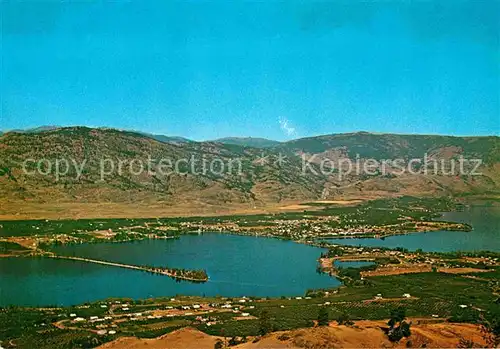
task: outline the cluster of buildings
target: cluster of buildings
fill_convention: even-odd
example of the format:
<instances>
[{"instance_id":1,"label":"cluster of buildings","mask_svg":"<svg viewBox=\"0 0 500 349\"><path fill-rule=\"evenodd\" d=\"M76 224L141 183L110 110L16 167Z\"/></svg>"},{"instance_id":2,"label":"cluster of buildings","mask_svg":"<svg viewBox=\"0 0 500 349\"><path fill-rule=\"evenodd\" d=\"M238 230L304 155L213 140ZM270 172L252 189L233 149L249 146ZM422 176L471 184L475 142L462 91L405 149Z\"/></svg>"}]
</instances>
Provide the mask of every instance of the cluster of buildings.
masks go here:
<instances>
[{"instance_id":1,"label":"cluster of buildings","mask_svg":"<svg viewBox=\"0 0 500 349\"><path fill-rule=\"evenodd\" d=\"M106 315L97 316L93 315L86 318L77 315L77 312L69 314L70 322L76 325L80 324L85 328L89 327L105 334L116 334L118 323L125 323L128 321L152 321L182 316L196 316L194 320L209 326L217 325L218 319L211 314L217 312L231 312L240 318L252 318L249 312L244 311L247 309L254 309L253 300L246 297L233 300L226 300L219 303L202 304L198 303L173 305L159 305L154 308L148 307L144 310L138 312L138 306L127 303L121 303L120 301L110 302L112 305ZM100 304L101 309L108 308L107 304ZM175 298L171 298L171 302L176 302ZM80 308L90 308L87 305Z\"/></svg>"}]
</instances>

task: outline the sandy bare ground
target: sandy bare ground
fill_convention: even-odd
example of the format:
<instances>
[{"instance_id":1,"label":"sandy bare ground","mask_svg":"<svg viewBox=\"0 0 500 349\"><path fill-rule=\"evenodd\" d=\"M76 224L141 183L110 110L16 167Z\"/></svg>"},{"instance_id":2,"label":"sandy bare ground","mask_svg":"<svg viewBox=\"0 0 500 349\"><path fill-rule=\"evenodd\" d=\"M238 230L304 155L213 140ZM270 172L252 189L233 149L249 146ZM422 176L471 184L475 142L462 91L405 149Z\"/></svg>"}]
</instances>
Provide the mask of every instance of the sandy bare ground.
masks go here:
<instances>
[{"instance_id":1,"label":"sandy bare ground","mask_svg":"<svg viewBox=\"0 0 500 349\"><path fill-rule=\"evenodd\" d=\"M133 337L123 337L98 347L102 349L179 349L183 348L188 349L208 348L213 349L218 337L211 336L192 328L187 327L172 332L163 336L153 339L140 339Z\"/></svg>"},{"instance_id":2,"label":"sandy bare ground","mask_svg":"<svg viewBox=\"0 0 500 349\"><path fill-rule=\"evenodd\" d=\"M284 207L291 211L302 211L306 207L295 201L272 204L261 204L257 205L251 204L211 205L205 203L193 202L164 203L158 202L113 203L109 202L92 203L68 202L35 203L31 202L13 202L5 201L0 198L0 220L50 219L72 219L95 218L143 218L166 217L207 216L215 216L236 214L240 215L270 213L282 212Z\"/></svg>"},{"instance_id":3,"label":"sandy bare ground","mask_svg":"<svg viewBox=\"0 0 500 349\"><path fill-rule=\"evenodd\" d=\"M215 204L209 204L205 202L193 201L162 202L151 200L138 200L131 202L62 202L58 201L44 202L13 200L6 198L0 198L0 220L49 219L72 219L95 218L140 218L202 216L215 216L236 214L240 215L270 213L282 212L283 210L296 211L301 211L305 209L321 209L321 207L303 205L304 201L290 200L274 203L268 202L232 203L227 205ZM358 198L352 199L328 201L317 201L315 202L343 205L356 205L372 197L367 197L362 200Z\"/></svg>"},{"instance_id":4,"label":"sandy bare ground","mask_svg":"<svg viewBox=\"0 0 500 349\"><path fill-rule=\"evenodd\" d=\"M331 204L346 205L350 205L357 204L363 202L363 200L359 199L360 200L356 199L352 200L328 200L314 201L315 203L322 204Z\"/></svg>"},{"instance_id":5,"label":"sandy bare ground","mask_svg":"<svg viewBox=\"0 0 500 349\"><path fill-rule=\"evenodd\" d=\"M405 339L396 344L391 343L387 338L381 328L386 327L386 321L359 321L352 327L340 326L332 324L329 328L318 328L298 330L287 332L290 339L286 341L279 341L280 334L272 334L265 344L262 348L273 348L273 341L282 345L285 344L292 348L308 348L312 349L329 348L376 348L389 347L405 348L410 339L412 347L421 347L425 344L428 348L455 348L459 342L460 338L471 340L481 345L485 345L479 327L475 325L465 324L448 324L444 323L434 324L417 324L415 320L412 329L412 335L409 339ZM239 348L254 348L249 343Z\"/></svg>"},{"instance_id":6,"label":"sandy bare ground","mask_svg":"<svg viewBox=\"0 0 500 349\"><path fill-rule=\"evenodd\" d=\"M413 273L418 273L429 272L433 271L431 265L414 265L416 266L400 267L387 267L377 268L376 270L372 271L361 272L362 277L371 276L378 276L397 275Z\"/></svg>"},{"instance_id":7,"label":"sandy bare ground","mask_svg":"<svg viewBox=\"0 0 500 349\"><path fill-rule=\"evenodd\" d=\"M279 207L256 207L248 205L236 205L229 207L192 203L187 204L181 203L174 205L170 203L151 203L147 202L125 203L109 203L105 202L97 203L61 203L59 202L47 204L30 203L30 202L8 204L0 202L0 220L50 219L118 218L149 218L162 217L199 216L215 216L233 214L255 214L279 211Z\"/></svg>"},{"instance_id":8,"label":"sandy bare ground","mask_svg":"<svg viewBox=\"0 0 500 349\"><path fill-rule=\"evenodd\" d=\"M363 202L363 200L322 200L318 201L311 201L312 203L321 204L333 204L345 206L350 205L355 205ZM300 204L292 204L285 206L281 206L280 209L285 210L299 210L315 208L314 206L298 203Z\"/></svg>"},{"instance_id":9,"label":"sandy bare ground","mask_svg":"<svg viewBox=\"0 0 500 349\"><path fill-rule=\"evenodd\" d=\"M405 348L411 340L411 347L444 348L456 348L459 343L460 339L471 340L479 346L487 346L478 325L468 324L432 323L436 319L412 319L411 337L394 344L388 340L382 329L386 327L386 321L357 321L353 327L339 326L332 322L329 327L301 329L290 331L281 331L267 335L254 343L251 338L248 342L232 347L236 349L271 348L306 348L311 349L334 348ZM105 349L141 349L151 348L156 349L163 348L168 349L181 348L212 349L218 338L203 333L191 328L184 328L154 339L139 339L131 337L123 337L98 348Z\"/></svg>"},{"instance_id":10,"label":"sandy bare ground","mask_svg":"<svg viewBox=\"0 0 500 349\"><path fill-rule=\"evenodd\" d=\"M13 242L18 244L29 249L30 249L34 247L36 243L36 239L35 238L25 237L10 237L6 239L5 240Z\"/></svg>"},{"instance_id":11,"label":"sandy bare ground","mask_svg":"<svg viewBox=\"0 0 500 349\"><path fill-rule=\"evenodd\" d=\"M458 274L475 273L486 272L490 272L492 271L487 269L469 268L439 268L438 271L443 273Z\"/></svg>"},{"instance_id":12,"label":"sandy bare ground","mask_svg":"<svg viewBox=\"0 0 500 349\"><path fill-rule=\"evenodd\" d=\"M293 211L298 210L309 209L312 207L308 205L295 204L291 204L293 205L281 206L280 209L283 210L289 210Z\"/></svg>"},{"instance_id":13,"label":"sandy bare ground","mask_svg":"<svg viewBox=\"0 0 500 349\"><path fill-rule=\"evenodd\" d=\"M428 348L456 348L461 338L471 340L481 346L486 345L478 326L469 324L453 324L441 323L419 324L413 319L411 338L403 340L396 344L390 342L382 330L386 325L386 321L357 321L354 327L339 326L333 323L327 328L320 328L304 329L275 333L267 336L257 343L246 343L236 347L240 349L263 348L306 348L311 349L334 348L403 348L407 347L407 342L411 341L411 347L421 347L425 345ZM283 340L286 336L290 339Z\"/></svg>"},{"instance_id":14,"label":"sandy bare ground","mask_svg":"<svg viewBox=\"0 0 500 349\"><path fill-rule=\"evenodd\" d=\"M319 261L321 268L326 269L331 269L333 266L333 259L331 258L320 258Z\"/></svg>"}]
</instances>

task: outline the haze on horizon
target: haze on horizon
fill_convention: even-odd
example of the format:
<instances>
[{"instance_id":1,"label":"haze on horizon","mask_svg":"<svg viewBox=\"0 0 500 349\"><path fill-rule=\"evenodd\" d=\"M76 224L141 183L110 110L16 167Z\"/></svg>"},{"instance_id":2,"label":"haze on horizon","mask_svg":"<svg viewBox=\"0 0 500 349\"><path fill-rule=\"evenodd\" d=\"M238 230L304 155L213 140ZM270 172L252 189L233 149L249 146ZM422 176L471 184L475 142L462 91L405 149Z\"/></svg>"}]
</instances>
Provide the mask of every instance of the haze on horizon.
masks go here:
<instances>
[{"instance_id":1,"label":"haze on horizon","mask_svg":"<svg viewBox=\"0 0 500 349\"><path fill-rule=\"evenodd\" d=\"M500 2L496 1L362 2L337 0L326 3L294 2L252 3L239 2L195 3L140 2L134 1L106 3L56 2L1 2L0 9L2 18L0 95L1 101L0 130L20 129L49 125L79 125L125 129L204 140L230 136L255 137L283 140L333 133L364 131L369 132L468 135L500 135Z\"/></svg>"}]
</instances>

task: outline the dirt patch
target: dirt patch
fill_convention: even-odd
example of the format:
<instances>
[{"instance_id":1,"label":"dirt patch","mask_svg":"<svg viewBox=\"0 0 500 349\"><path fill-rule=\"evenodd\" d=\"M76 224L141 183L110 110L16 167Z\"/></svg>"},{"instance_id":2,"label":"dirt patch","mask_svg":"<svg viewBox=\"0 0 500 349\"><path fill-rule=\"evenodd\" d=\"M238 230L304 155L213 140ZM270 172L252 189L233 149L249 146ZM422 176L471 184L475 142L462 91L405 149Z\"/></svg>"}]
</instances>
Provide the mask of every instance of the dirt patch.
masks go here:
<instances>
[{"instance_id":1,"label":"dirt patch","mask_svg":"<svg viewBox=\"0 0 500 349\"><path fill-rule=\"evenodd\" d=\"M236 349L271 348L306 348L311 349L334 348L404 348L410 345L414 347L441 348L456 348L459 343L460 339L470 340L478 346L486 346L479 326L471 324L465 324L435 323L436 319L416 319L409 319L412 323L411 330L412 334L409 339L404 339L398 343L390 343L382 329L387 327L385 320L375 321L357 321L354 326L340 326L333 322L327 327L320 327L276 332L268 335L255 342L250 337L248 342L232 347ZM181 348L212 349L219 337L210 336L192 328L184 328L154 339L141 339L130 337L123 337L98 348L105 349L144 349L148 348L157 349L174 349Z\"/></svg>"},{"instance_id":2,"label":"dirt patch","mask_svg":"<svg viewBox=\"0 0 500 349\"><path fill-rule=\"evenodd\" d=\"M458 274L476 273L485 272L489 272L492 270L473 268L439 268L438 271L443 273Z\"/></svg>"},{"instance_id":3,"label":"dirt patch","mask_svg":"<svg viewBox=\"0 0 500 349\"><path fill-rule=\"evenodd\" d=\"M377 268L376 270L372 271L361 272L362 277L371 276L378 276L399 275L413 273L418 273L431 272L433 268L429 265L416 265L418 266L398 267L387 267Z\"/></svg>"},{"instance_id":4,"label":"dirt patch","mask_svg":"<svg viewBox=\"0 0 500 349\"><path fill-rule=\"evenodd\" d=\"M323 200L319 201L314 201L315 203L322 204L332 204L345 205L349 205L358 204L363 202L363 200Z\"/></svg>"},{"instance_id":5,"label":"dirt patch","mask_svg":"<svg viewBox=\"0 0 500 349\"><path fill-rule=\"evenodd\" d=\"M9 237L5 240L8 241L13 242L18 244L24 247L29 249L33 249L34 248L36 244L36 240L35 238L25 237Z\"/></svg>"},{"instance_id":6,"label":"dirt patch","mask_svg":"<svg viewBox=\"0 0 500 349\"><path fill-rule=\"evenodd\" d=\"M9 200L5 198L0 198L0 207L5 208L0 214L0 220L49 219L118 218L140 218L205 216L238 215L267 214L281 212L285 209L292 211L302 211L306 208L310 210L321 210L320 206L316 207L304 205L305 200L287 200L279 203L262 201L249 203L239 203L233 202L229 205L211 204L204 202L188 200L183 200L172 202L157 201L152 199L142 199L138 198L133 203L125 202L76 202L50 201L51 204L21 200ZM318 203L345 205L354 205L365 201L356 198L352 200L319 201ZM378 198L366 196L365 200Z\"/></svg>"},{"instance_id":7,"label":"dirt patch","mask_svg":"<svg viewBox=\"0 0 500 349\"><path fill-rule=\"evenodd\" d=\"M141 339L133 337L123 337L111 342L105 344L99 347L102 349L178 349L182 348L191 349L208 348L213 349L218 337L208 335L193 328L186 327L182 329L174 331L163 336L153 339Z\"/></svg>"},{"instance_id":8,"label":"dirt patch","mask_svg":"<svg viewBox=\"0 0 500 349\"><path fill-rule=\"evenodd\" d=\"M265 337L257 343L246 343L236 347L240 349L263 348L306 348L311 349L334 348L404 348L411 343L411 347L446 348L456 348L461 338L472 341L479 346L485 346L479 326L468 324L429 323L419 324L420 319L413 319L412 336L397 343L391 343L387 338L382 329L386 326L386 321L358 321L353 327L341 326L332 323L330 327L303 329L274 333Z\"/></svg>"},{"instance_id":9,"label":"dirt patch","mask_svg":"<svg viewBox=\"0 0 500 349\"><path fill-rule=\"evenodd\" d=\"M253 316L237 316L232 319L240 321L245 320L253 320L258 319L257 317Z\"/></svg>"},{"instance_id":10,"label":"dirt patch","mask_svg":"<svg viewBox=\"0 0 500 349\"><path fill-rule=\"evenodd\" d=\"M331 258L320 258L319 261L320 265L322 269L329 269L333 268L333 259Z\"/></svg>"},{"instance_id":11,"label":"dirt patch","mask_svg":"<svg viewBox=\"0 0 500 349\"><path fill-rule=\"evenodd\" d=\"M482 347L486 346L486 345L479 326L471 324L455 324L441 323L439 324L428 324L415 326L412 330L412 336L410 339L414 347L422 347L425 343L427 347L442 348L456 347L461 339L469 340L477 344Z\"/></svg>"},{"instance_id":12,"label":"dirt patch","mask_svg":"<svg viewBox=\"0 0 500 349\"><path fill-rule=\"evenodd\" d=\"M298 204L294 204L286 206L281 206L280 209L283 210L298 210L307 209L311 208L311 206Z\"/></svg>"}]
</instances>

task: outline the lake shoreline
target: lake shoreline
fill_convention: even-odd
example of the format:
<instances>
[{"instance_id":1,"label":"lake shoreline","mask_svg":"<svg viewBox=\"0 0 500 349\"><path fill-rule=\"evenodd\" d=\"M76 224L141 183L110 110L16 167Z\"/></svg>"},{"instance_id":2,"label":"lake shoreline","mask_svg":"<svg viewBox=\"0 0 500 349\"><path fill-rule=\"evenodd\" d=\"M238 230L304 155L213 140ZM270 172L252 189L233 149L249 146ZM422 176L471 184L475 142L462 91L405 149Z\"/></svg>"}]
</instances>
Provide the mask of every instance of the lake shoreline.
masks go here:
<instances>
[{"instance_id":1,"label":"lake shoreline","mask_svg":"<svg viewBox=\"0 0 500 349\"><path fill-rule=\"evenodd\" d=\"M246 230L234 229L231 231L217 230L208 232L199 228L198 223L194 226L181 226L185 231L174 231L170 229L173 227L164 227L160 220L158 225L153 227L151 224L143 226L142 222L131 221L129 224L134 224L130 231L134 232L133 236L142 237L140 240L131 240L119 241L104 239L100 237L117 237L116 233L110 229L106 230L99 227L107 222L90 222L98 227L92 232L88 232L93 236L99 236L99 239L95 239L91 241L80 241L72 240L81 237L83 233L78 233L73 236L61 234L53 236L62 239L68 243L54 247L56 250L61 248L69 251L74 250L73 255L82 258L120 263L138 266L142 265L146 262L152 265L166 265L179 266L185 269L199 269L200 267L207 270L211 275L211 284L210 291L205 291L201 289L197 289L187 288L183 286L170 286L162 288L162 294L173 294L177 293L196 294L201 294L207 292L211 294L239 295L252 293L244 290L252 284L258 284L260 276L257 274L251 277L247 276L242 278L243 274L248 274L250 270L245 269L247 264L245 261L249 261L253 258L252 253L260 249L269 245L268 241L273 241L280 242L272 249L262 255L262 261L266 260L270 263L266 270L270 270L275 269L276 277L270 278L260 286L256 286L259 290L256 294L271 296L276 296L290 294L301 294L305 287L314 288L322 288L321 283L330 283L338 287L342 285L334 283L339 281L357 282L358 272L353 272L348 277L351 279L344 279L344 276L338 274L326 275L329 280L335 280L334 282L326 280L313 282L303 282L304 286L297 285L293 288L284 293L273 289L274 279L278 279L282 277L281 273L288 269L288 274L291 282L298 274L294 272L296 267L288 266L277 266L281 263L284 263L286 259L282 258L280 253L285 253L283 247L290 246L280 244L287 241L293 245L302 245L314 248L318 248L323 250L311 250L306 254L310 257L301 257L303 274L298 280L304 279L305 275L314 275L314 270L320 272L318 266L320 266L321 251L326 251L339 246L346 248L350 248L348 242L352 242L355 245L359 245L364 236L360 236L361 240L352 240L351 236L340 239L338 242L324 242L308 238L306 234L302 239L297 239L285 234L289 228L283 228L297 224L301 224L305 226L301 228L304 231L314 231L316 225L311 225L311 222L319 222L319 224L338 224L338 217L333 215L329 216L320 215L319 217L314 216L314 220L306 215L302 215L302 220L296 219L294 215L291 220L277 220L276 216L273 218L277 225L275 229L278 234L270 234L269 231L260 229L260 223L261 217L255 222L257 228L250 233ZM241 266L236 265L229 269L233 270L229 274L218 271L219 267L213 266L213 258L218 259L216 251L223 250L227 247L225 241L232 241L231 239L227 240L226 236L233 236L236 238L235 242L244 237L268 237L273 239L240 240L242 241L234 244L229 252L220 252L221 256L227 255L240 260ZM446 221L422 221L418 222L418 226L427 228L431 227L471 227L470 222L458 223L452 222L449 217L445 217ZM36 236L26 237L16 236L11 238L11 242L16 241L22 243L26 249L31 246L37 248L33 254L43 254L48 252L40 247L36 242ZM391 236L385 239L377 239L377 242L384 241L399 236L404 239L411 237L433 236L435 234L444 234L445 232L441 230L435 231L429 231L429 234L423 234L419 232L404 232L404 235L396 235L393 230ZM152 247L151 254L156 254L165 255L165 261L160 261L151 263L147 261L149 252L144 255L144 251L149 251ZM215 254L207 259L201 255L201 259L197 262L191 257L186 257L190 254L200 249L207 255ZM433 211L420 209L418 215L425 217L438 217L442 220L443 216L439 216ZM363 208L350 207L346 212L350 215L360 215L359 210L361 210L361 216L366 212L372 211L363 211ZM176 264L175 259L169 262L170 255L176 256L179 252L183 257L184 262L180 264ZM478 233L476 228L474 232L466 231L471 229L461 229L460 233L475 238ZM138 285L133 287L144 289L143 293L147 292L148 288L147 284L154 281L148 281L144 280L142 285L138 281ZM399 209L392 209L388 210L384 208L380 210L382 216L394 214L393 212L399 212ZM238 218L239 225L246 224L250 224L250 218L246 217ZM403 209L403 216L410 215L417 209L413 208L410 210ZM245 253L244 244L249 243L256 246ZM378 266L380 272L387 273L389 269L383 265ZM113 258L114 249L117 251L131 251L116 254L121 258ZM382 249L385 251L391 251L398 253L402 251L394 247L389 249ZM117 273L123 276L123 282L128 277L121 272L110 271L109 273L113 274ZM154 235L159 231L169 235L159 237ZM454 239L454 232L446 231L450 239ZM87 255L81 255L75 251L88 251ZM22 265L31 265L38 268L35 263L27 262ZM206 246L200 241L214 241ZM107 270L99 269L103 275L108 274ZM221 259L221 265L225 271L224 259ZM52 235L39 235L39 237L45 237L52 238ZM228 223L214 221L215 224L222 224L227 225ZM23 252L14 254L18 256L29 253ZM372 247L367 246L364 251L370 251ZM426 254L418 256L414 254L416 258L423 258ZM298 253L292 253L293 258L297 258ZM371 270L364 270L362 268L359 272L364 273ZM378 255L378 258L386 258L387 256ZM117 242L129 242L126 244L117 244ZM471 264L467 267L474 269L476 268ZM130 259L126 255L137 256ZM181 248L167 246L184 246ZM88 268L81 266L83 271ZM425 271L433 268L426 267ZM8 254L1 254L7 258ZM412 268L407 268L404 272L408 271ZM144 297L137 293L137 297ZM211 222L207 227L214 225ZM309 267L304 269L306 263ZM275 246L274 242L269 246ZM431 253L427 255L433 258ZM72 269L69 267L61 267L63 268ZM243 281L239 284L241 277ZM378 214L375 208L374 213ZM269 220L269 216L264 218ZM39 268L44 268L41 264ZM165 240L166 244L161 243ZM278 263L272 261L275 259Z\"/></svg>"}]
</instances>

